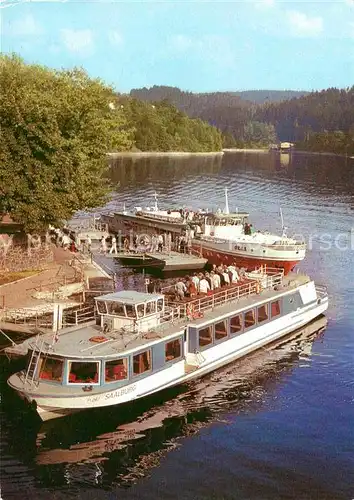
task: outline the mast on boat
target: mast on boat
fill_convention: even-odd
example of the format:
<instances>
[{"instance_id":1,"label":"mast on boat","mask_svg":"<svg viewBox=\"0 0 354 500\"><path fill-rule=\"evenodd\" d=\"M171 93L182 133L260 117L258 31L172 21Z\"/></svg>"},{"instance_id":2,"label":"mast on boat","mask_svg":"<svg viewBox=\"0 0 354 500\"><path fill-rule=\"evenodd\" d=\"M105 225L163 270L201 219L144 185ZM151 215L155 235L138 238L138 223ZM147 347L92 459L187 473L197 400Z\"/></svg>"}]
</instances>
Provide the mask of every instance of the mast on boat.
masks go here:
<instances>
[{"instance_id":1,"label":"mast on boat","mask_svg":"<svg viewBox=\"0 0 354 500\"><path fill-rule=\"evenodd\" d=\"M284 225L284 221L283 216L282 209L280 206L280 213L282 229L282 237L286 237L286 229L287 229Z\"/></svg>"},{"instance_id":2,"label":"mast on boat","mask_svg":"<svg viewBox=\"0 0 354 500\"><path fill-rule=\"evenodd\" d=\"M230 213L229 209L228 198L228 189L226 186L225 191L225 207L224 212L225 214L229 214Z\"/></svg>"},{"instance_id":3,"label":"mast on boat","mask_svg":"<svg viewBox=\"0 0 354 500\"><path fill-rule=\"evenodd\" d=\"M156 191L155 190L154 197L155 201L154 210L157 212L158 211L158 207L157 200L158 199Z\"/></svg>"}]
</instances>

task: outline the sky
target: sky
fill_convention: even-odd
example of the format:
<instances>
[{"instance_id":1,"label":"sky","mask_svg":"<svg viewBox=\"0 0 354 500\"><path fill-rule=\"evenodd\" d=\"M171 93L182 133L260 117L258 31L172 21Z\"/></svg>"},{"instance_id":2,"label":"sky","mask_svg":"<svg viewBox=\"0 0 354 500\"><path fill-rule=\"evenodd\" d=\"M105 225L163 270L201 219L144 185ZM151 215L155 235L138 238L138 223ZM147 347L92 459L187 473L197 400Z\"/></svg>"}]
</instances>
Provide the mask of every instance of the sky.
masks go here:
<instances>
[{"instance_id":1,"label":"sky","mask_svg":"<svg viewBox=\"0 0 354 500\"><path fill-rule=\"evenodd\" d=\"M354 0L291 1L283 0L241 0L237 1L199 0L122 1L118 0L0 0L0 30L1 51L5 53L18 53L27 63L37 63L56 68L84 67L92 77L99 77L120 92L128 92L133 88L150 87L154 85L168 85L195 92L232 91L255 89L279 89L314 90L332 87L347 87L354 84Z\"/></svg>"}]
</instances>

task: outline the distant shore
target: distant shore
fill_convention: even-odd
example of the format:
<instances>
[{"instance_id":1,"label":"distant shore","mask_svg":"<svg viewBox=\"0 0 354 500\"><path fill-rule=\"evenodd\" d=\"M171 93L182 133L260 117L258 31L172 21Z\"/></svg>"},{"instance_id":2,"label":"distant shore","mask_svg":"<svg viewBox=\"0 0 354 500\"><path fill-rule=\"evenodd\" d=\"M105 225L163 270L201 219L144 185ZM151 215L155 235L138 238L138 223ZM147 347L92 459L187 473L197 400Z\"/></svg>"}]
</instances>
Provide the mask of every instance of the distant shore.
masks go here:
<instances>
[{"instance_id":1,"label":"distant shore","mask_svg":"<svg viewBox=\"0 0 354 500\"><path fill-rule=\"evenodd\" d=\"M150 152L152 151L146 152L131 152L128 151L124 152L106 153L109 158L128 157L182 157L205 156L222 156L224 153L224 151L210 152Z\"/></svg>"},{"instance_id":2,"label":"distant shore","mask_svg":"<svg viewBox=\"0 0 354 500\"><path fill-rule=\"evenodd\" d=\"M253 148L255 149L247 148L225 148L224 147L223 152L232 152L230 153L236 152L255 153L268 153L269 151L269 149L265 148Z\"/></svg>"}]
</instances>

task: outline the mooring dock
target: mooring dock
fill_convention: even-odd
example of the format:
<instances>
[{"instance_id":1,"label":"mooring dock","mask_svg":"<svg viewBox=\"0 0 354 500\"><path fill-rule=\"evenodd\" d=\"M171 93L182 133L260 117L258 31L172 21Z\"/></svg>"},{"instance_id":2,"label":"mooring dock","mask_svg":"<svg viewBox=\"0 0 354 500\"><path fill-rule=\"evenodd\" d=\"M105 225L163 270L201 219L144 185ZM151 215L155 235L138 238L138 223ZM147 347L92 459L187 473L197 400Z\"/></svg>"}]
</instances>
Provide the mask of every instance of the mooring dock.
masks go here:
<instances>
[{"instance_id":1,"label":"mooring dock","mask_svg":"<svg viewBox=\"0 0 354 500\"><path fill-rule=\"evenodd\" d=\"M207 259L191 254L177 252L173 251L167 253L162 252L150 253L145 254L154 261L161 262L163 271L191 270L202 269L204 268L207 262Z\"/></svg>"},{"instance_id":2,"label":"mooring dock","mask_svg":"<svg viewBox=\"0 0 354 500\"><path fill-rule=\"evenodd\" d=\"M117 258L123 260L132 261L136 260L145 265L161 269L163 271L195 270L203 269L208 261L205 258L191 254L172 251L170 252L156 252L136 253L132 252L126 253L118 252L117 254L113 253L111 254L107 253L105 257Z\"/></svg>"}]
</instances>

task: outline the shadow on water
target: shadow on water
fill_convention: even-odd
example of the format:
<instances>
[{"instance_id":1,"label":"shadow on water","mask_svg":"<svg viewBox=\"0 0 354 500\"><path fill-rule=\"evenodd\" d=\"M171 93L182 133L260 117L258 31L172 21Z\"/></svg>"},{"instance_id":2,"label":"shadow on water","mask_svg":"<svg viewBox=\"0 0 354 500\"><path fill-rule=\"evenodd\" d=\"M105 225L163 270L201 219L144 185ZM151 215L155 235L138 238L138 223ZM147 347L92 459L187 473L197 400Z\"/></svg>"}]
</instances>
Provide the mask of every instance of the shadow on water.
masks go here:
<instances>
[{"instance_id":1,"label":"shadow on water","mask_svg":"<svg viewBox=\"0 0 354 500\"><path fill-rule=\"evenodd\" d=\"M9 494L3 498L16 498L20 482L22 489L25 482L20 476L24 464L36 479L47 492L59 490L70 496L70 490L84 486L111 489L115 487L129 487L148 474L151 469L159 464L160 459L169 451L177 447L180 439L198 432L202 428L215 422L225 421L232 414L246 414L260 411L265 405L266 396L277 390L278 385L303 359L310 360L313 343L323 332L327 324L326 317L321 317L309 325L268 347L194 382L161 392L145 399L121 406L90 410L57 420L41 423L5 385L7 370L3 370L2 382L3 404L2 409L3 417L2 474L3 492ZM8 456L17 458L16 474L11 466L13 460L6 461ZM12 439L11 433L15 430L17 439Z\"/></svg>"}]
</instances>

